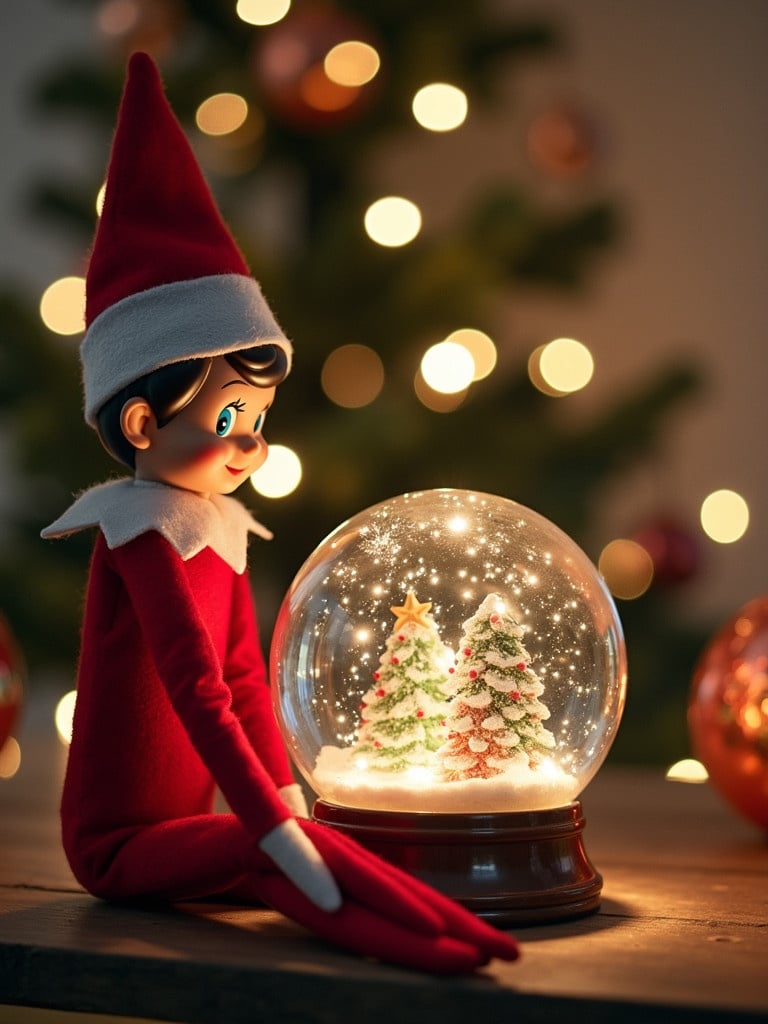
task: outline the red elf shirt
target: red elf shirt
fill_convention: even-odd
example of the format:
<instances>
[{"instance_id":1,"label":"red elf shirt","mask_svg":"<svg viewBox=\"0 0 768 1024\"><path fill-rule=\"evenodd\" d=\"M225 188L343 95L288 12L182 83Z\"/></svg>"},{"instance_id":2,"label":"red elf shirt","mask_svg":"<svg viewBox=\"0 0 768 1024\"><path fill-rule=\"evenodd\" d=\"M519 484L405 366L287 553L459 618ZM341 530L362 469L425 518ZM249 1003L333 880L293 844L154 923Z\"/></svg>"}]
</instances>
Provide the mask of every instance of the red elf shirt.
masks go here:
<instances>
[{"instance_id":1,"label":"red elf shirt","mask_svg":"<svg viewBox=\"0 0 768 1024\"><path fill-rule=\"evenodd\" d=\"M61 809L64 846L74 874L87 889L98 894L99 882L118 846L146 827L211 812L216 785L255 843L292 813L277 791L295 782L274 716L246 568L248 533L272 536L234 499L216 494L208 498L159 483L121 479L92 489L80 497L67 512L43 532L43 537L60 537L94 525L100 527L90 567L78 673L78 694Z\"/></svg>"}]
</instances>

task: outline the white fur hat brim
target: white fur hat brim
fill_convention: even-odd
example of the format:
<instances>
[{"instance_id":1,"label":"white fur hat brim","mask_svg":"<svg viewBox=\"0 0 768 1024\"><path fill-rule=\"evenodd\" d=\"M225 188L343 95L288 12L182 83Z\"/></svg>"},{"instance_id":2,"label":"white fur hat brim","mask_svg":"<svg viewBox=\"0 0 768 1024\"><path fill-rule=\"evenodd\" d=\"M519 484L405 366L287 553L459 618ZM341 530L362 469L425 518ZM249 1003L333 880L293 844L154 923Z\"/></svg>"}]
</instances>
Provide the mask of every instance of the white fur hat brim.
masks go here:
<instances>
[{"instance_id":1,"label":"white fur hat brim","mask_svg":"<svg viewBox=\"0 0 768 1024\"><path fill-rule=\"evenodd\" d=\"M106 308L89 326L81 347L86 421L95 428L98 410L124 387L145 374L169 364L189 359L221 355L262 344L276 345L285 351L290 370L292 347L277 323L255 279L239 274L220 274L156 286L127 297Z\"/></svg>"}]
</instances>

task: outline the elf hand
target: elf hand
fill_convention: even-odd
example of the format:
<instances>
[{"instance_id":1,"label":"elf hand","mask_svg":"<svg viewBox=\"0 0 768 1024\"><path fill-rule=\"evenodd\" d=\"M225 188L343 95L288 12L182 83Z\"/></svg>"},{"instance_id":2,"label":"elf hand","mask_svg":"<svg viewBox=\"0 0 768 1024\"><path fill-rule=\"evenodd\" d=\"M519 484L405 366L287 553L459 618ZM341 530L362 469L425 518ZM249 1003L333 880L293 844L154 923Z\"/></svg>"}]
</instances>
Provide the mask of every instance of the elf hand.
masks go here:
<instances>
[{"instance_id":1,"label":"elf hand","mask_svg":"<svg viewBox=\"0 0 768 1024\"><path fill-rule=\"evenodd\" d=\"M296 818L309 818L309 811L304 793L301 787L298 783L293 783L279 788L278 792L283 801L288 807Z\"/></svg>"},{"instance_id":2,"label":"elf hand","mask_svg":"<svg viewBox=\"0 0 768 1024\"><path fill-rule=\"evenodd\" d=\"M287 879L314 905L327 912L337 911L342 903L341 894L332 875L320 854L309 838L303 833L297 819L287 819L269 832L259 843L260 848L271 858Z\"/></svg>"},{"instance_id":3,"label":"elf hand","mask_svg":"<svg viewBox=\"0 0 768 1024\"><path fill-rule=\"evenodd\" d=\"M520 954L515 940L485 923L456 903L414 878L370 853L351 840L329 828L310 821L296 823L334 878L343 898L341 905L334 913L323 910L306 895L306 890L280 871L262 869L256 881L259 897L281 913L344 949L389 963L439 974L470 974L494 957L514 961Z\"/></svg>"}]
</instances>

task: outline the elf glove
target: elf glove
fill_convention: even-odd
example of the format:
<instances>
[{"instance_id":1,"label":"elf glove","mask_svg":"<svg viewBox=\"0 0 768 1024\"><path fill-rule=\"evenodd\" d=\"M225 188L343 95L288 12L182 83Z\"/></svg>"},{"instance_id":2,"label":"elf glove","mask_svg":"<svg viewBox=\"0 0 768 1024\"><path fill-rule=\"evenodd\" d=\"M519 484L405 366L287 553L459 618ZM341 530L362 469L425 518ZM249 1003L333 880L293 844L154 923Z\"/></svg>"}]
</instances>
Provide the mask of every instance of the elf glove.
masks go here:
<instances>
[{"instance_id":1,"label":"elf glove","mask_svg":"<svg viewBox=\"0 0 768 1024\"><path fill-rule=\"evenodd\" d=\"M290 872L274 857L274 864L263 863L254 884L259 898L276 910L343 949L384 962L438 974L469 974L495 957L510 961L520 956L516 940L485 923L453 901L371 853L347 837L323 825L308 821L289 821L268 833L267 840L279 832L284 841L269 846L291 845L298 830L314 851L302 866L301 855L308 848L296 841L294 862L281 848L277 854L290 866ZM332 892L322 871L318 867L318 859L334 882L341 901L336 910L322 909L318 895L330 907ZM263 840L260 847L271 857Z\"/></svg>"},{"instance_id":2,"label":"elf glove","mask_svg":"<svg viewBox=\"0 0 768 1024\"><path fill-rule=\"evenodd\" d=\"M297 783L293 783L279 788L278 792L283 801L297 818L309 819L309 812L305 796L301 786Z\"/></svg>"}]
</instances>

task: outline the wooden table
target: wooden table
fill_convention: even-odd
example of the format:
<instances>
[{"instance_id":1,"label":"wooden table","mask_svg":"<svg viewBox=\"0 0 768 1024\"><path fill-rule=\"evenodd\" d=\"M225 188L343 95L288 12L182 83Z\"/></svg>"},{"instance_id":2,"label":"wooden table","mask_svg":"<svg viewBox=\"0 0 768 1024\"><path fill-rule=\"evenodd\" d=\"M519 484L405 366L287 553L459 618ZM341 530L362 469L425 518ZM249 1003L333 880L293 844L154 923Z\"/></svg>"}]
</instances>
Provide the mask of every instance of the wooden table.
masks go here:
<instances>
[{"instance_id":1,"label":"wooden table","mask_svg":"<svg viewBox=\"0 0 768 1024\"><path fill-rule=\"evenodd\" d=\"M666 782L662 772L607 766L584 794L586 850L604 877L603 901L598 914L566 923L518 929L524 956L516 965L495 963L473 978L437 978L375 964L333 950L274 912L208 905L163 911L109 907L85 895L74 882L59 847L56 808L66 752L53 733L51 707L41 700L27 710L22 736L23 763L15 778L0 781L0 1004L74 1010L186 1022L298 1024L362 1021L366 1024L421 1024L425 1021L495 1024L553 1021L690 1022L768 1020L768 844L763 833L737 818L708 787Z\"/></svg>"}]
</instances>

